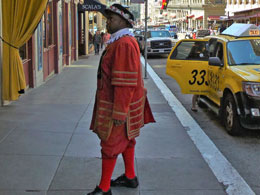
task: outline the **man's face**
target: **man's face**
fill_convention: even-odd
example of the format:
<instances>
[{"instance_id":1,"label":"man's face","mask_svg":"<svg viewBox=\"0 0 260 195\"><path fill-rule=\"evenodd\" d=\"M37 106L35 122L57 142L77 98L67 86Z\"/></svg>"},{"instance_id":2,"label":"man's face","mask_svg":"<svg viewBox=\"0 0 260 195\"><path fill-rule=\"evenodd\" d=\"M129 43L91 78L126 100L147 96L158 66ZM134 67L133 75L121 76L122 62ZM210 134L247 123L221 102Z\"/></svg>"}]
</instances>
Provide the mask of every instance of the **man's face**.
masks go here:
<instances>
[{"instance_id":1,"label":"man's face","mask_svg":"<svg viewBox=\"0 0 260 195\"><path fill-rule=\"evenodd\" d=\"M107 31L108 33L112 34L118 31L119 30L124 28L127 27L126 23L119 15L111 13L109 13L107 19L106 25Z\"/></svg>"}]
</instances>

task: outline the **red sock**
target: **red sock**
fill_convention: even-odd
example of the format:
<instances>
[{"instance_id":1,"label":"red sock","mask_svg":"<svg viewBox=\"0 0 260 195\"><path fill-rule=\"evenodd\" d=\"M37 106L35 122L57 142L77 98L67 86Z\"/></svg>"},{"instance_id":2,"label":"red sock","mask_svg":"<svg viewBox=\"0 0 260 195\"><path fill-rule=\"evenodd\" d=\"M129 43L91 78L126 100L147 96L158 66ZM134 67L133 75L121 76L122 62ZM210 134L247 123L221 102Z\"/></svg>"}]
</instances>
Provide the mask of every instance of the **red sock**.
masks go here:
<instances>
[{"instance_id":1,"label":"red sock","mask_svg":"<svg viewBox=\"0 0 260 195\"><path fill-rule=\"evenodd\" d=\"M135 148L133 147L129 147L131 148L128 148L124 151L122 155L123 155L123 158L125 166L125 176L130 179L133 179L135 176L134 159L134 154Z\"/></svg>"},{"instance_id":2,"label":"red sock","mask_svg":"<svg viewBox=\"0 0 260 195\"><path fill-rule=\"evenodd\" d=\"M110 188L110 182L112 175L116 162L117 159L102 159L102 174L100 184L99 183L99 188L102 189L103 192L107 192Z\"/></svg>"}]
</instances>

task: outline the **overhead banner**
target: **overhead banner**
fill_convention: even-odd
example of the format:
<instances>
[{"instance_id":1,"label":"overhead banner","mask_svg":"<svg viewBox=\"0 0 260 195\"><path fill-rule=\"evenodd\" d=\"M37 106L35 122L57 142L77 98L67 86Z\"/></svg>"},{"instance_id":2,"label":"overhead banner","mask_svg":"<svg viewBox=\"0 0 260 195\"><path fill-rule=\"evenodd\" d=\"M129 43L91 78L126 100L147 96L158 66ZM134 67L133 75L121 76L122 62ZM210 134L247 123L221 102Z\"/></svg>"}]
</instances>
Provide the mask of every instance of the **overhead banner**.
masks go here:
<instances>
[{"instance_id":1,"label":"overhead banner","mask_svg":"<svg viewBox=\"0 0 260 195\"><path fill-rule=\"evenodd\" d=\"M79 12L90 11L97 11L102 13L103 15L104 13L104 11L106 7L107 6L103 4L96 0L84 0L84 4L78 4L78 8Z\"/></svg>"}]
</instances>

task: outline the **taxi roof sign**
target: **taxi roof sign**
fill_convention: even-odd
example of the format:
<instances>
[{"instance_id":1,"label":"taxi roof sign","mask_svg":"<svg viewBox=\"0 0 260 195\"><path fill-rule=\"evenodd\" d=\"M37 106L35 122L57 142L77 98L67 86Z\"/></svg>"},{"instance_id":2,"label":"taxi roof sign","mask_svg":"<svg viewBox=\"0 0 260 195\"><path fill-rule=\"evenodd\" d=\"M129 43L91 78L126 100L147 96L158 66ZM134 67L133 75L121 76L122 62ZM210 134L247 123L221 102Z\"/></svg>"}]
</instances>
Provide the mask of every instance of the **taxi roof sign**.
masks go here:
<instances>
[{"instance_id":1,"label":"taxi roof sign","mask_svg":"<svg viewBox=\"0 0 260 195\"><path fill-rule=\"evenodd\" d=\"M260 30L256 25L252 24L235 23L233 24L220 34L227 35L238 37L256 36L260 36Z\"/></svg>"}]
</instances>

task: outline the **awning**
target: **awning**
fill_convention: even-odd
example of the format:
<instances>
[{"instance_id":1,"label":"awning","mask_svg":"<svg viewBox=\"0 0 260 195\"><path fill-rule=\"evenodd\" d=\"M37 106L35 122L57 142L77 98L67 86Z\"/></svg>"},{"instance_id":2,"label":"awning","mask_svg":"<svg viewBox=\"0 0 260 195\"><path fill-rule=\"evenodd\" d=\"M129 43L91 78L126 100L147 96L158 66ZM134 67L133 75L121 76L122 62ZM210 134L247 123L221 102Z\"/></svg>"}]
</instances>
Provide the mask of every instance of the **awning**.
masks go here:
<instances>
[{"instance_id":1,"label":"awning","mask_svg":"<svg viewBox=\"0 0 260 195\"><path fill-rule=\"evenodd\" d=\"M195 16L193 15L188 15L186 16L188 20L188 18L193 18Z\"/></svg>"},{"instance_id":2,"label":"awning","mask_svg":"<svg viewBox=\"0 0 260 195\"><path fill-rule=\"evenodd\" d=\"M203 18L203 16L199 16L194 19L198 20L202 20Z\"/></svg>"},{"instance_id":3,"label":"awning","mask_svg":"<svg viewBox=\"0 0 260 195\"><path fill-rule=\"evenodd\" d=\"M220 16L208 16L208 19L209 21L220 20Z\"/></svg>"},{"instance_id":4,"label":"awning","mask_svg":"<svg viewBox=\"0 0 260 195\"><path fill-rule=\"evenodd\" d=\"M104 12L104 11L106 7L107 6L101 3L97 0L84 0L84 4L78 4L78 8L79 12L92 11L96 11L100 12L104 15L105 15Z\"/></svg>"}]
</instances>

